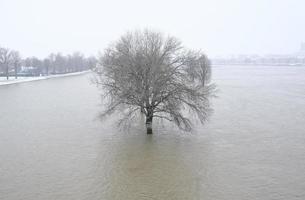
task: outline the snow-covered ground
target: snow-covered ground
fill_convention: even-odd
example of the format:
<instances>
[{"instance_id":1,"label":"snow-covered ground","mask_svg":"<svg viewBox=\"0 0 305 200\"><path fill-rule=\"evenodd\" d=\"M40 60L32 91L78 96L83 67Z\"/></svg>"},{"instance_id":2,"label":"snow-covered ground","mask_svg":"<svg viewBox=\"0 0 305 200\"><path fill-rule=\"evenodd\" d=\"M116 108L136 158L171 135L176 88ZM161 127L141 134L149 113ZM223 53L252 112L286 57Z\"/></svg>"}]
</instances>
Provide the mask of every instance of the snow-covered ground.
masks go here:
<instances>
[{"instance_id":1,"label":"snow-covered ground","mask_svg":"<svg viewBox=\"0 0 305 200\"><path fill-rule=\"evenodd\" d=\"M16 80L14 76L9 77L9 79L8 81L6 77L0 77L0 86L2 85L6 85L20 83L28 82L33 81L43 80L53 78L61 77L72 76L86 73L90 72L89 70L87 71L77 72L73 73L61 74L45 76L26 77L18 77Z\"/></svg>"}]
</instances>

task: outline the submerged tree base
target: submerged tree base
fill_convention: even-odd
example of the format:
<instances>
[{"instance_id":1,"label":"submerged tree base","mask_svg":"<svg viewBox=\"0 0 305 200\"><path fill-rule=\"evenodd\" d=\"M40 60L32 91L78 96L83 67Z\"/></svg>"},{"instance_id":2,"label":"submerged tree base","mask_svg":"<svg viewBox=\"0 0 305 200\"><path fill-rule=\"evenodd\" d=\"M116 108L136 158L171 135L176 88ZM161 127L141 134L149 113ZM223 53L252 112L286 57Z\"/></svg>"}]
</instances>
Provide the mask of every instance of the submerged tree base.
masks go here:
<instances>
[{"instance_id":1,"label":"submerged tree base","mask_svg":"<svg viewBox=\"0 0 305 200\"><path fill-rule=\"evenodd\" d=\"M151 128L147 128L147 134L153 134L153 133Z\"/></svg>"},{"instance_id":2,"label":"submerged tree base","mask_svg":"<svg viewBox=\"0 0 305 200\"><path fill-rule=\"evenodd\" d=\"M149 119L147 123L146 121L146 124L147 134L153 134L152 127L152 123Z\"/></svg>"}]
</instances>

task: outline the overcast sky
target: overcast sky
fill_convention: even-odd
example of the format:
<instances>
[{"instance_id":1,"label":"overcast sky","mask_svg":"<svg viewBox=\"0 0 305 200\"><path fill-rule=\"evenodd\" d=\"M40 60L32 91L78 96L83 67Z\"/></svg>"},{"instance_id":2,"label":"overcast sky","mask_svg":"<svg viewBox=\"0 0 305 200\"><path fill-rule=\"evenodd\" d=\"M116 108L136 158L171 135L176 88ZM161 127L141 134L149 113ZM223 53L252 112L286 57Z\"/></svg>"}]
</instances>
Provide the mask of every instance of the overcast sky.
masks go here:
<instances>
[{"instance_id":1,"label":"overcast sky","mask_svg":"<svg viewBox=\"0 0 305 200\"><path fill-rule=\"evenodd\" d=\"M95 55L99 50L103 50L110 42L115 40L123 33L129 30L151 28L177 37L182 40L185 46L196 49L202 49L211 57L234 54L266 54L273 53L284 54L297 52L301 42L305 42L305 0L187 0L183 1L175 0L168 1L164 0L85 0L81 1L75 0L0 0L0 17L1 21L0 36L0 46L19 50L23 56L36 56L42 58L53 52L71 53L76 50L83 52L87 55Z\"/></svg>"}]
</instances>

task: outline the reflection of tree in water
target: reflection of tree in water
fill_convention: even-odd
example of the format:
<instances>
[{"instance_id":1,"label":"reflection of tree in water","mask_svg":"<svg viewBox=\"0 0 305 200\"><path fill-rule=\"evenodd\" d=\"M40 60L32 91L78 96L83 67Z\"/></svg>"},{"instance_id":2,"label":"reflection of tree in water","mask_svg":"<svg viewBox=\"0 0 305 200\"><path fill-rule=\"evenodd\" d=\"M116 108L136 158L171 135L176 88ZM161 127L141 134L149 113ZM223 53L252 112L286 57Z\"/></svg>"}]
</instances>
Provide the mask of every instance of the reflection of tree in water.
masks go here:
<instances>
[{"instance_id":1,"label":"reflection of tree in water","mask_svg":"<svg viewBox=\"0 0 305 200\"><path fill-rule=\"evenodd\" d=\"M104 153L104 157L98 160L103 162L99 167L99 174L103 174L103 177L96 178L97 183L101 181L104 183L98 183L101 187L98 196L102 196L106 199L184 199L196 199L198 195L199 182L197 176L199 168L196 156L199 152L194 145L193 140L185 139L175 136L159 136L154 138L141 135L142 131L139 131L139 135L125 136L111 140L111 152Z\"/></svg>"}]
</instances>

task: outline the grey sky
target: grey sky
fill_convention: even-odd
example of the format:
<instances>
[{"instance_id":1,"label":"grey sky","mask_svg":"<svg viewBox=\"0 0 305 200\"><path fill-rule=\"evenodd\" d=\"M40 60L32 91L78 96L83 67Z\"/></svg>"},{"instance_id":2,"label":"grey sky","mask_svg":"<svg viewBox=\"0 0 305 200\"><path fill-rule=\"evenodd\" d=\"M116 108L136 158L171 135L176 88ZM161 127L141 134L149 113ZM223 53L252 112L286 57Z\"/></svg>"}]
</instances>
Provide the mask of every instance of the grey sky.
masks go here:
<instances>
[{"instance_id":1,"label":"grey sky","mask_svg":"<svg viewBox=\"0 0 305 200\"><path fill-rule=\"evenodd\" d=\"M180 38L187 47L202 49L210 56L237 54L246 53L244 54L293 53L297 51L301 42L305 42L305 0L299 0L193 0L177 1L153 0L149 1L139 0L85 0L81 1L73 0L0 0L0 17L1 21L0 38L0 45L14 49L19 50L23 56L32 56L43 57L52 52L70 53L76 50L82 51L87 55L94 55L126 31L143 28L152 28Z\"/></svg>"}]
</instances>

